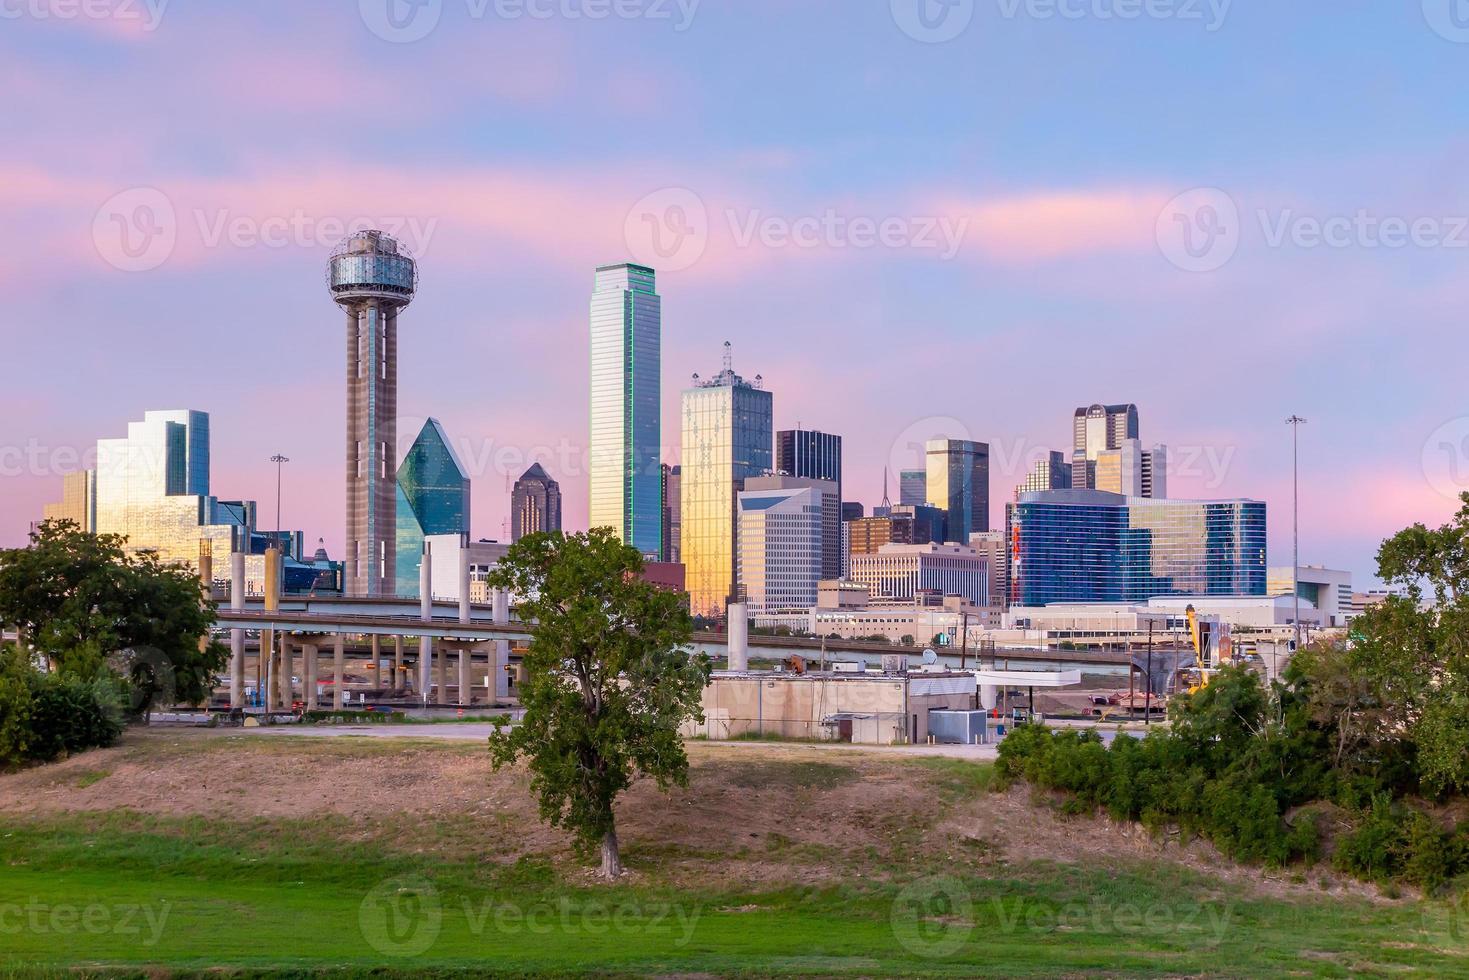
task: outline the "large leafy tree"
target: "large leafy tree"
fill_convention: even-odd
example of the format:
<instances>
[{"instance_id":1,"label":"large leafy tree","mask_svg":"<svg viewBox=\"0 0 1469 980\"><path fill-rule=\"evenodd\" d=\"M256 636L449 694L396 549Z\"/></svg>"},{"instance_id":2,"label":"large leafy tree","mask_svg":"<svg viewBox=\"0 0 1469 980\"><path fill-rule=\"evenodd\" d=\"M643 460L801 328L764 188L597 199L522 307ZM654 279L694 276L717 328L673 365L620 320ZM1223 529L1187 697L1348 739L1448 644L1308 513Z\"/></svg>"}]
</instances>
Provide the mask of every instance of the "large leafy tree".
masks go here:
<instances>
[{"instance_id":1,"label":"large leafy tree","mask_svg":"<svg viewBox=\"0 0 1469 980\"><path fill-rule=\"evenodd\" d=\"M135 709L144 710L160 698L192 703L207 698L214 674L224 666L228 650L209 636L216 607L196 575L185 566L163 563L153 553L127 554L124 537L84 533L71 521L45 521L32 532L30 547L0 551L0 622L21 628L30 647L59 671L90 679L110 664L132 682Z\"/></svg>"},{"instance_id":2,"label":"large leafy tree","mask_svg":"<svg viewBox=\"0 0 1469 980\"><path fill-rule=\"evenodd\" d=\"M1469 494L1464 494L1461 507L1450 522L1434 530L1417 523L1386 540L1377 554L1379 577L1397 592L1352 621L1350 641L1303 651L1293 662L1291 675L1307 682L1313 721L1331 732L1335 767L1390 781L1395 773L1416 773L1422 789L1431 795L1469 791Z\"/></svg>"},{"instance_id":3,"label":"large leafy tree","mask_svg":"<svg viewBox=\"0 0 1469 980\"><path fill-rule=\"evenodd\" d=\"M496 768L526 757L543 818L572 832L586 854L600 849L602 873L616 878L622 871L614 814L616 797L639 775L655 779L660 788L687 783L688 762L679 731L686 718L701 718L701 694L710 677L708 659L690 653L691 619L680 597L641 580L641 556L604 527L585 534L534 534L515 543L490 580L491 585L520 595L519 613L532 624L532 642L524 660L527 675L519 694L526 713L522 724L496 733L489 743Z\"/></svg>"}]
</instances>

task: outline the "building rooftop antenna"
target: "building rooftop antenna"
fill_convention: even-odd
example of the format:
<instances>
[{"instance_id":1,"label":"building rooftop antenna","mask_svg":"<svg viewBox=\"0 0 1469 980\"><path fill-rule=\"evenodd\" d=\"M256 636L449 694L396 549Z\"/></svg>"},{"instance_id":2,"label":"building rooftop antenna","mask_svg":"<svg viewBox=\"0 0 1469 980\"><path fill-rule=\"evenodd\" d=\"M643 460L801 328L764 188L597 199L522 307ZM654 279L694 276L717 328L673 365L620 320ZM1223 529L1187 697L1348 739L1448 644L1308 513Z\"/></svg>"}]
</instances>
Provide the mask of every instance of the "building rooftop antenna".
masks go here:
<instances>
[{"instance_id":1,"label":"building rooftop antenna","mask_svg":"<svg viewBox=\"0 0 1469 980\"><path fill-rule=\"evenodd\" d=\"M732 373L732 345L730 341L726 340L723 346L723 371Z\"/></svg>"},{"instance_id":2,"label":"building rooftop antenna","mask_svg":"<svg viewBox=\"0 0 1469 980\"><path fill-rule=\"evenodd\" d=\"M883 477L883 494L881 506L890 510L891 506L889 496L888 484L889 468L885 465Z\"/></svg>"}]
</instances>

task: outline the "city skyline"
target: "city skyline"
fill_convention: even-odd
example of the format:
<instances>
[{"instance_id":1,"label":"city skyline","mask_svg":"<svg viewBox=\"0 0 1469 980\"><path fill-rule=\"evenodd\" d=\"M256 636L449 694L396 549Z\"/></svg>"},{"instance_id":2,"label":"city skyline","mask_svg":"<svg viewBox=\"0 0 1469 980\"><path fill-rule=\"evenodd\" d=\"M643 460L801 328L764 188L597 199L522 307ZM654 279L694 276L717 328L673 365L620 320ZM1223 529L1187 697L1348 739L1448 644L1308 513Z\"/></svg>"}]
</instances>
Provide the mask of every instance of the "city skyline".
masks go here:
<instances>
[{"instance_id":1,"label":"city skyline","mask_svg":"<svg viewBox=\"0 0 1469 980\"><path fill-rule=\"evenodd\" d=\"M8 356L25 367L0 396L8 490L0 506L0 544L16 545L93 442L159 405L195 405L213 418L216 481L242 497L274 501L273 452L286 454L284 518L342 556L340 330L321 293L319 271L332 244L356 217L395 223L430 274L403 325L399 430L412 433L431 414L474 448L476 536L499 537L510 508L504 486L534 461L530 448L582 443L588 410L583 352L587 269L606 261L644 259L627 242L638 202L669 189L689 189L710 217L706 249L694 263L660 272L665 308L663 442L675 446L678 380L707 366L709 347L730 336L783 395L776 423L843 434L848 499L877 504L884 470L915 469L910 429L937 418L992 446L990 526L1029 463L1002 468L1019 450L1066 449L1065 413L1079 404L1135 401L1146 416L1146 441L1170 446L1170 494L1190 498L1257 497L1272 505L1271 560L1289 554L1289 414L1302 414L1302 557L1370 579L1379 540L1408 523L1445 521L1469 469L1452 353L1461 349L1459 251L1270 244L1279 221L1355 216L1450 219L1465 209L1453 107L1441 82L1464 52L1431 31L1418 9L1353 9L1269 84L1248 68L1255 45L1313 28L1304 11L1236 12L1220 32L1143 21L1132 25L978 18L964 35L938 46L907 38L885 11L817 2L788 11L706 5L686 32L651 23L473 22L448 9L437 32L411 45L375 37L356 13L268 3L203 15L175 6L151 33L57 20L0 39L17 91L0 213L30 243L4 270L13 306ZM834 209L845 217L971 218L971 231L952 261L916 248L787 247L760 231L741 245L750 220L795 221ZM1197 187L1224 190L1248 225L1237 255L1217 271L1181 270L1160 253L1155 225L1170 200ZM163 263L130 271L93 233L145 188L170 204L175 242ZM1026 113L975 83L980 64L1031 85L1045 63L1080 102ZM368 153L383 108L412 110L414 145L391 159ZM1372 36L1395 85L1327 71L1363 36ZM547 465L566 493L566 527L587 526L586 476ZM1327 96L1392 121L1380 142L1363 150L1358 113L1316 111ZM369 61L382 67L367 101L320 83ZM278 51L279 64L260 85L237 84L251 46ZM659 125L627 141L652 92L664 96ZM945 364L965 364L983 383L925 384ZM1200 368L1252 397L1200 397ZM435 75L429 68L487 58L503 70ZM1110 99L1080 83L1126 63ZM1143 82L1169 70L1164 59L1193 65L1163 92ZM769 50L770 65L736 65L730 50ZM594 110L578 88L595 75L608 81ZM854 40L836 52L819 43L836 23ZM199 131L181 140L168 118L197 118ZM390 78L427 78L416 95ZM506 363L490 389L475 383ZM698 75L711 59L730 71ZM285 243L264 242L280 221Z\"/></svg>"}]
</instances>

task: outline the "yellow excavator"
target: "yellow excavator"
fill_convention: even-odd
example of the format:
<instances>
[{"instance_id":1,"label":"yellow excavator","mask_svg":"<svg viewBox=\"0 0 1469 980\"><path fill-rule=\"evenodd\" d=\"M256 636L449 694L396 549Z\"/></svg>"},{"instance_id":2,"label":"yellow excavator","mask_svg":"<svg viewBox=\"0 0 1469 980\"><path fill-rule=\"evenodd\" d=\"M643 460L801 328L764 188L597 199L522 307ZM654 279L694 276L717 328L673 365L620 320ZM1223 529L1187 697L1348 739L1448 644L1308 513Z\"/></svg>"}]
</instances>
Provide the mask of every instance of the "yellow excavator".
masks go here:
<instances>
[{"instance_id":1,"label":"yellow excavator","mask_svg":"<svg viewBox=\"0 0 1469 980\"><path fill-rule=\"evenodd\" d=\"M1222 666L1233 664L1235 657L1234 646L1229 624L1216 615L1200 615L1191 603L1186 610L1190 636L1196 656L1196 664L1182 672L1189 694L1206 687Z\"/></svg>"}]
</instances>

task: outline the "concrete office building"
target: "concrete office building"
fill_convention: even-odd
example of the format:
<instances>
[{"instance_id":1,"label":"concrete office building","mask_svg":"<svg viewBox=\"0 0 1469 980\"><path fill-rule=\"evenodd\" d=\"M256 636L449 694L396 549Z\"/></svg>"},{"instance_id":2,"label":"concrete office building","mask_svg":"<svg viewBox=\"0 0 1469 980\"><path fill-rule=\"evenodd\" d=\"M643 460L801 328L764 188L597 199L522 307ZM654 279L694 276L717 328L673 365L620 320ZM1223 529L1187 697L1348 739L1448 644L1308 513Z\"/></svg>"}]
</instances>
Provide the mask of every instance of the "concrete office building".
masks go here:
<instances>
[{"instance_id":1,"label":"concrete office building","mask_svg":"<svg viewBox=\"0 0 1469 980\"><path fill-rule=\"evenodd\" d=\"M850 580L868 588L874 602L889 600L915 601L922 593L934 593L940 596L960 596L976 607L989 604L989 572L987 560L969 545L929 543L925 544L886 544L873 555L854 555L851 560Z\"/></svg>"},{"instance_id":2,"label":"concrete office building","mask_svg":"<svg viewBox=\"0 0 1469 980\"><path fill-rule=\"evenodd\" d=\"M1063 453L1052 451L1046 453L1044 457L1035 461L1024 483L1017 487L1015 493L1017 499L1022 492L1037 492L1058 489L1069 489L1072 484L1071 467Z\"/></svg>"},{"instance_id":3,"label":"concrete office building","mask_svg":"<svg viewBox=\"0 0 1469 980\"><path fill-rule=\"evenodd\" d=\"M723 368L715 378L701 381L698 376L682 395L681 512L681 556L685 569L692 614L696 616L722 618L737 581L735 546L737 494L745 488L745 480L770 472L773 462L773 398L758 375L750 382L733 371L730 345L726 341Z\"/></svg>"},{"instance_id":4,"label":"concrete office building","mask_svg":"<svg viewBox=\"0 0 1469 980\"><path fill-rule=\"evenodd\" d=\"M1304 612L1306 603L1319 612L1320 625L1331 627L1346 626L1353 614L1352 577L1350 571L1329 569L1321 566L1304 565L1296 571L1297 592L1303 600L1303 622L1306 618ZM1267 593L1272 596L1290 596L1292 592L1292 568L1286 567L1273 567L1268 570Z\"/></svg>"},{"instance_id":5,"label":"concrete office building","mask_svg":"<svg viewBox=\"0 0 1469 980\"><path fill-rule=\"evenodd\" d=\"M681 513L681 467L663 464L661 468L662 476L663 520L663 554L661 559L664 564L681 564L681 549L680 544L682 524Z\"/></svg>"},{"instance_id":6,"label":"concrete office building","mask_svg":"<svg viewBox=\"0 0 1469 980\"><path fill-rule=\"evenodd\" d=\"M925 535L928 524L919 524L911 514L903 515L864 518L846 522L845 527L848 546L848 559L849 571L851 559L857 556L876 554L881 547L889 543L910 544L926 544L934 539Z\"/></svg>"},{"instance_id":7,"label":"concrete office building","mask_svg":"<svg viewBox=\"0 0 1469 980\"><path fill-rule=\"evenodd\" d=\"M419 594L419 572L425 539L434 536L466 537L470 531L471 481L440 422L430 417L425 423L398 468L396 476L395 595L413 598Z\"/></svg>"},{"instance_id":8,"label":"concrete office building","mask_svg":"<svg viewBox=\"0 0 1469 980\"><path fill-rule=\"evenodd\" d=\"M682 733L687 737L699 735L714 740L760 735L869 744L923 743L928 739L930 711L974 709L978 690L973 673L919 672L899 671L871 674L848 671L811 672L802 674L755 671L715 671L702 695L703 723L686 722Z\"/></svg>"},{"instance_id":9,"label":"concrete office building","mask_svg":"<svg viewBox=\"0 0 1469 980\"><path fill-rule=\"evenodd\" d=\"M1138 439L1125 439L1117 449L1101 450L1095 457L1091 489L1135 497L1166 498L1166 447L1160 445L1145 451Z\"/></svg>"},{"instance_id":10,"label":"concrete office building","mask_svg":"<svg viewBox=\"0 0 1469 980\"><path fill-rule=\"evenodd\" d=\"M1096 472L1099 455L1106 450L1118 450L1126 440L1139 438L1139 414L1136 406L1131 404L1107 405L1095 404L1090 406L1077 408L1073 414L1073 443L1071 480L1070 487L1077 489L1092 489L1097 487Z\"/></svg>"},{"instance_id":11,"label":"concrete office building","mask_svg":"<svg viewBox=\"0 0 1469 980\"><path fill-rule=\"evenodd\" d=\"M663 553L662 528L664 520L661 475L661 299L655 289L655 274L653 269L626 263L598 267L590 307L591 357L590 386L590 526L610 528L647 558L657 560Z\"/></svg>"},{"instance_id":12,"label":"concrete office building","mask_svg":"<svg viewBox=\"0 0 1469 980\"><path fill-rule=\"evenodd\" d=\"M987 444L963 440L940 439L929 441L926 446L927 504L947 511L947 540L964 543L972 532L989 530L989 448Z\"/></svg>"},{"instance_id":13,"label":"concrete office building","mask_svg":"<svg viewBox=\"0 0 1469 980\"><path fill-rule=\"evenodd\" d=\"M850 543L850 531L849 522L863 519L865 508L860 502L843 501L841 507L841 552L840 567L841 577L845 578L849 569Z\"/></svg>"},{"instance_id":14,"label":"concrete office building","mask_svg":"<svg viewBox=\"0 0 1469 980\"><path fill-rule=\"evenodd\" d=\"M352 233L334 249L329 261L328 284L333 298L347 314L346 558L349 596L391 596L396 587L397 327L399 312L413 300L418 283L416 262L396 240L380 231L370 230Z\"/></svg>"},{"instance_id":15,"label":"concrete office building","mask_svg":"<svg viewBox=\"0 0 1469 980\"><path fill-rule=\"evenodd\" d=\"M988 584L990 618L997 622L998 616L1006 607L1009 591L1008 569L1009 563L1009 551L1004 534L1001 530L971 533L969 543L987 562L989 575Z\"/></svg>"},{"instance_id":16,"label":"concrete office building","mask_svg":"<svg viewBox=\"0 0 1469 980\"><path fill-rule=\"evenodd\" d=\"M1104 405L1095 404L1090 406L1076 408L1073 417L1073 457L1079 456L1093 461L1101 451L1119 448L1125 439L1139 439L1139 413L1135 404Z\"/></svg>"},{"instance_id":17,"label":"concrete office building","mask_svg":"<svg viewBox=\"0 0 1469 980\"><path fill-rule=\"evenodd\" d=\"M532 464L513 485L511 505L512 543L529 534L558 531L562 529L562 506L559 485L538 462Z\"/></svg>"},{"instance_id":18,"label":"concrete office building","mask_svg":"<svg viewBox=\"0 0 1469 980\"><path fill-rule=\"evenodd\" d=\"M752 479L738 497L737 577L751 615L800 610L815 606L823 561L823 503L821 491L815 487L754 488ZM809 481L819 485L825 481Z\"/></svg>"},{"instance_id":19,"label":"concrete office building","mask_svg":"<svg viewBox=\"0 0 1469 980\"><path fill-rule=\"evenodd\" d=\"M806 488L814 491L821 506L821 526L820 531L821 565L819 578L836 578L840 576L842 544L842 527L840 519L840 502L839 489L833 481L781 474L750 477L745 482L745 490L785 490Z\"/></svg>"}]
</instances>

